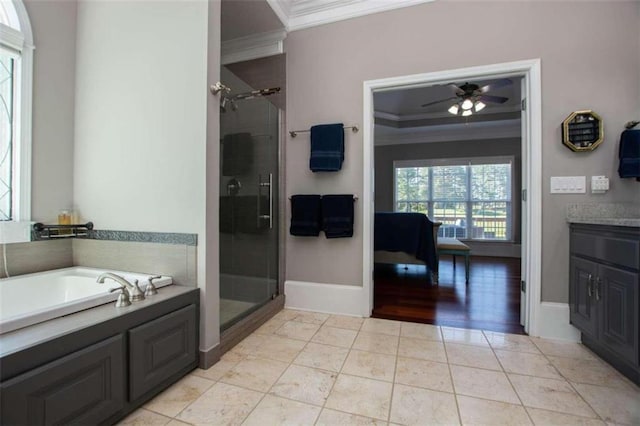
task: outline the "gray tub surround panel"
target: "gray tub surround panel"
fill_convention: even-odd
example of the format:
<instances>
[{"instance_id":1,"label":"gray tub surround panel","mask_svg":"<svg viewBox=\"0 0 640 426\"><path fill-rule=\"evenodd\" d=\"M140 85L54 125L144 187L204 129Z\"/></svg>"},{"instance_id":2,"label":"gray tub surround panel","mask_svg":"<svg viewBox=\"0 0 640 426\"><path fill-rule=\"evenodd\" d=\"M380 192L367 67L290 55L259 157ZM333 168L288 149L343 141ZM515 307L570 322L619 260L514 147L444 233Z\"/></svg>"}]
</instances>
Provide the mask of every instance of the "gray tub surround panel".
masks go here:
<instances>
[{"instance_id":1,"label":"gray tub surround panel","mask_svg":"<svg viewBox=\"0 0 640 426\"><path fill-rule=\"evenodd\" d=\"M68 267L73 266L72 241L68 240L56 240L54 241L44 241L21 243L6 244L7 268L10 276L14 276ZM0 266L0 278L6 278L4 268Z\"/></svg>"},{"instance_id":2,"label":"gray tub surround panel","mask_svg":"<svg viewBox=\"0 0 640 426\"><path fill-rule=\"evenodd\" d=\"M583 343L636 383L640 383L640 227L620 226L609 226L575 223L570 226L570 291L569 298L571 323L581 331L581 339Z\"/></svg>"},{"instance_id":3,"label":"gray tub surround panel","mask_svg":"<svg viewBox=\"0 0 640 426\"><path fill-rule=\"evenodd\" d=\"M171 276L176 284L195 287L197 285L196 278L196 247L191 245L124 241L81 239L73 239L73 266L80 266L128 271Z\"/></svg>"},{"instance_id":4,"label":"gray tub surround panel","mask_svg":"<svg viewBox=\"0 0 640 426\"><path fill-rule=\"evenodd\" d=\"M112 303L0 335L0 424L113 424L137 408L195 368L198 361L197 349L199 313L199 293L197 289L174 285L160 289L157 295L125 308L116 309Z\"/></svg>"},{"instance_id":5,"label":"gray tub surround panel","mask_svg":"<svg viewBox=\"0 0 640 426\"><path fill-rule=\"evenodd\" d=\"M634 227L640 227L640 204L624 203L588 203L586 204L571 204L567 206L567 221L571 223L582 223L586 224Z\"/></svg>"}]
</instances>

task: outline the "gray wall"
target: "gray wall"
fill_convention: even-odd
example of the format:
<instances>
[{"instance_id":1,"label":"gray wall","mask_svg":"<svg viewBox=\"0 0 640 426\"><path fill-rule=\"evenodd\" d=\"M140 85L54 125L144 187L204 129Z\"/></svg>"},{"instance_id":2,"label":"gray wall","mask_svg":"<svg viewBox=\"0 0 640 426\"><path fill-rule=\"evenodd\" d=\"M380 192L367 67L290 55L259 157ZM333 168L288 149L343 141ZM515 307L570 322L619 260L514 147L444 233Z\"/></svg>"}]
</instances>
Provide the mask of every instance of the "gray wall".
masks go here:
<instances>
[{"instance_id":1,"label":"gray wall","mask_svg":"<svg viewBox=\"0 0 640 426\"><path fill-rule=\"evenodd\" d=\"M72 240L68 239L52 241L42 241L23 243L6 244L3 248L6 252L6 269L10 277L21 275L74 266L73 265ZM6 278L5 265L0 260L0 278Z\"/></svg>"},{"instance_id":2,"label":"gray wall","mask_svg":"<svg viewBox=\"0 0 640 426\"><path fill-rule=\"evenodd\" d=\"M521 186L521 146L519 138L505 139L481 140L413 144L375 146L375 211L393 211L394 185L393 167L394 161L408 160L450 158L464 158L494 156L514 156L514 165L513 184L514 190L512 194L513 208L513 236L515 242L520 242L520 199L519 194Z\"/></svg>"},{"instance_id":3,"label":"gray wall","mask_svg":"<svg viewBox=\"0 0 640 426\"><path fill-rule=\"evenodd\" d=\"M286 38L288 92L287 99L288 114L287 125L290 129L304 129L316 123L344 122L361 124L363 113L362 99L363 81L412 74L536 58L540 58L542 66L542 189L542 301L561 302L568 301L569 228L565 220L565 206L570 203L593 202L638 202L638 182L616 178L618 136L625 122L640 115L640 59L640 2L467 2L463 3L439 1L293 32ZM362 203L356 203L356 230L353 238L336 240L287 237L287 280L362 286ZM319 175L308 171L309 142L307 137L287 140L287 195L298 193L361 193L363 185L362 133L346 135L346 158L342 172ZM575 154L561 144L560 124L573 110L592 108L604 118L605 142L595 152ZM606 195L549 195L549 177L556 175L600 175L611 177L611 189ZM478 28L478 23L496 23L482 26L470 35L459 28Z\"/></svg>"},{"instance_id":4,"label":"gray wall","mask_svg":"<svg viewBox=\"0 0 640 426\"><path fill-rule=\"evenodd\" d=\"M56 220L59 210L71 208L73 204L74 109L76 50L76 29L77 1L56 0L49 1L23 0L31 22L34 40L33 102L32 168L32 220L51 223Z\"/></svg>"}]
</instances>

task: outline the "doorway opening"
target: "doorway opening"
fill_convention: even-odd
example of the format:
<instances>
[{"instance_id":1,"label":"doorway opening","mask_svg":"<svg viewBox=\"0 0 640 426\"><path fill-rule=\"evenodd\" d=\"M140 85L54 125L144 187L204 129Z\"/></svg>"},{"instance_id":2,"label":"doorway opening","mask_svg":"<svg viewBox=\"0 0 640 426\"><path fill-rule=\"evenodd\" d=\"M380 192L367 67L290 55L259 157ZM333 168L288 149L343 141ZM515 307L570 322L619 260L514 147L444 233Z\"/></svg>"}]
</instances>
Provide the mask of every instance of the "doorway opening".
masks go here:
<instances>
[{"instance_id":1,"label":"doorway opening","mask_svg":"<svg viewBox=\"0 0 640 426\"><path fill-rule=\"evenodd\" d=\"M525 332L537 336L536 322L540 299L541 189L539 183L541 173L540 60L530 60L399 77L364 82L364 112L363 123L364 153L363 224L364 228L363 243L363 281L364 285L363 312L367 317L374 312L374 231L375 193L376 159L374 142L376 138L375 97L381 93L440 85L445 86L452 82L470 82L477 80L521 79L521 95L523 108L520 113L522 142L521 149L521 188L523 198L521 212L521 264L517 261L509 261L510 279L515 282L514 287L518 284L516 278L520 269L522 281L528 283L526 290L518 295L522 309L518 316ZM443 278L453 271L452 258L443 256L440 261ZM458 232L456 226L466 227L465 232L481 232L472 225L467 227L462 221L447 227L445 232ZM483 263L476 263L476 267L495 271L496 262L488 257ZM455 278L452 274L448 281L455 281L464 269L463 262L458 262ZM400 272L410 274L413 267L405 270L402 266ZM405 135L411 132L398 126ZM521 198L520 191L515 191L517 199ZM517 290L526 288L522 284ZM431 213L439 213L432 208ZM487 325L479 324L480 328Z\"/></svg>"}]
</instances>

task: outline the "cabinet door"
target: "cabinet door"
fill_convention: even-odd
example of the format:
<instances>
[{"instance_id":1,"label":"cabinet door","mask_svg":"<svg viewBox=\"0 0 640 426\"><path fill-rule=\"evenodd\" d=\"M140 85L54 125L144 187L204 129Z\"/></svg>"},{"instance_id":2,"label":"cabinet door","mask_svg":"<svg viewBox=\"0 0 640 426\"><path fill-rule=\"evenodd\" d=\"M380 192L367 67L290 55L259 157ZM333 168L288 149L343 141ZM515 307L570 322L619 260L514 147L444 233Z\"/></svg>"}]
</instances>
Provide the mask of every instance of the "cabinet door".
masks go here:
<instances>
[{"instance_id":1,"label":"cabinet door","mask_svg":"<svg viewBox=\"0 0 640 426\"><path fill-rule=\"evenodd\" d=\"M597 266L594 262L588 261L571 255L570 264L570 295L569 299L570 307L570 322L584 333L589 335L595 338L597 334L597 322L594 290L594 286L597 270Z\"/></svg>"},{"instance_id":2,"label":"cabinet door","mask_svg":"<svg viewBox=\"0 0 640 426\"><path fill-rule=\"evenodd\" d=\"M190 305L133 329L129 330L130 401L134 401L166 380L183 369L196 362L196 305Z\"/></svg>"},{"instance_id":3,"label":"cabinet door","mask_svg":"<svg viewBox=\"0 0 640 426\"><path fill-rule=\"evenodd\" d=\"M600 266L596 295L600 304L600 339L602 343L625 359L635 364L638 362L638 338L639 334L638 325L638 300L639 296L638 289L638 274L606 266Z\"/></svg>"},{"instance_id":4,"label":"cabinet door","mask_svg":"<svg viewBox=\"0 0 640 426\"><path fill-rule=\"evenodd\" d=\"M123 364L124 352L122 335L118 335L52 362L7 381L1 384L1 425L47 425L60 424L69 425L74 424L83 425L98 424L120 411L124 405L124 371Z\"/></svg>"}]
</instances>

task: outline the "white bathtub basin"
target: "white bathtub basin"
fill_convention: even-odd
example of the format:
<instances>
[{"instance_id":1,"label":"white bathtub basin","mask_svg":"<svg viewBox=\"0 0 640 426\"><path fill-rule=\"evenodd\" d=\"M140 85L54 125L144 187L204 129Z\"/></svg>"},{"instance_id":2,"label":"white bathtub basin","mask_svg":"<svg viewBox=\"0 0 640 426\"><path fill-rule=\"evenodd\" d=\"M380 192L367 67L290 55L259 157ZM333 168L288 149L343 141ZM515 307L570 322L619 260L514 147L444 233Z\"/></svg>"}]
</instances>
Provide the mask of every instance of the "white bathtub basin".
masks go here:
<instances>
[{"instance_id":1,"label":"white bathtub basin","mask_svg":"<svg viewBox=\"0 0 640 426\"><path fill-rule=\"evenodd\" d=\"M144 274L79 267L74 267L18 276L0 280L0 334L100 305L111 302L116 300L119 292L109 293L109 289L119 285L108 279L102 285L96 282L97 277L104 272L113 272L124 277L129 281L138 280L140 288L144 291L146 287L149 274ZM164 276L160 279L154 280L154 285L158 288L172 284L172 278Z\"/></svg>"}]
</instances>

